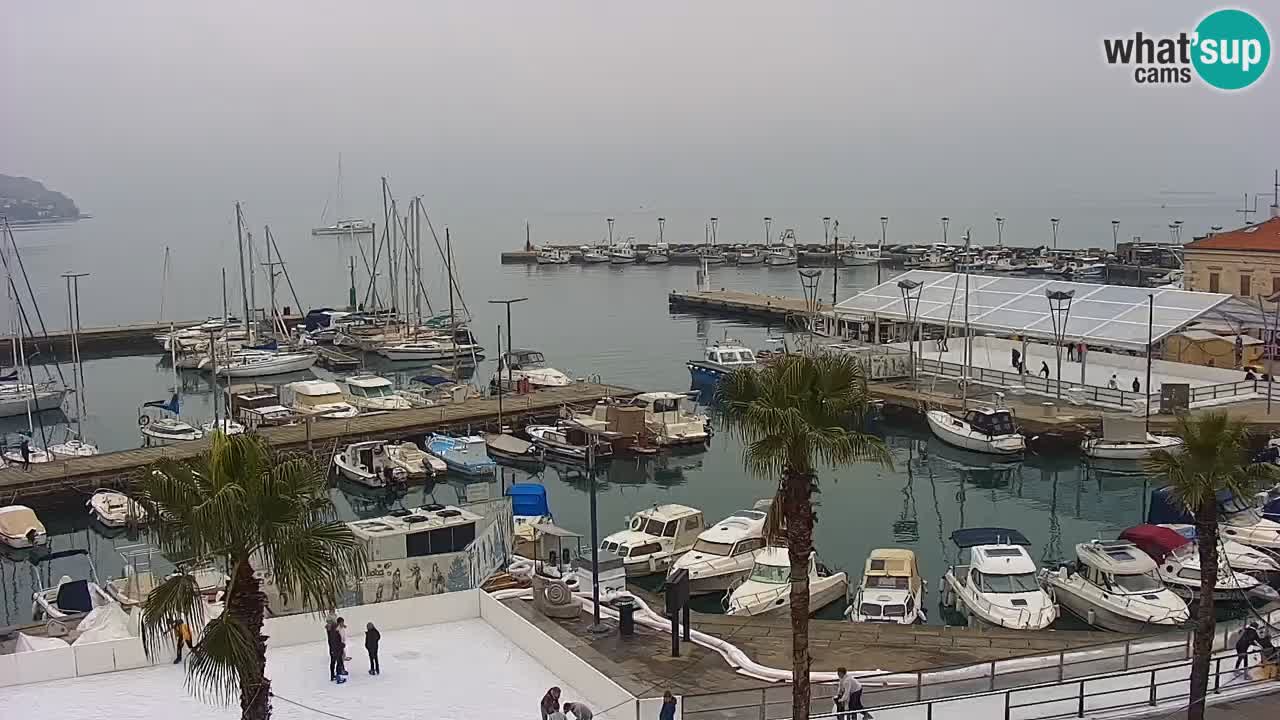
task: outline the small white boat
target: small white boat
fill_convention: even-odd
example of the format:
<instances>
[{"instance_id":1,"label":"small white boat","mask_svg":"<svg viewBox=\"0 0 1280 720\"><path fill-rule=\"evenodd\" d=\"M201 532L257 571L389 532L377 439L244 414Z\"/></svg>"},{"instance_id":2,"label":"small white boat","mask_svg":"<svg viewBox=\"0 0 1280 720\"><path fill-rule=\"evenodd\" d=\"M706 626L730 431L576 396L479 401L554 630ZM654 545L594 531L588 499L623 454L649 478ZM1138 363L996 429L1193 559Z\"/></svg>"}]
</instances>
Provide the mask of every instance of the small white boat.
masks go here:
<instances>
[{"instance_id":1,"label":"small white boat","mask_svg":"<svg viewBox=\"0 0 1280 720\"><path fill-rule=\"evenodd\" d=\"M54 455L46 450L35 445L28 444L28 454L25 461L34 464L39 464L51 462L55 459ZM12 448L4 451L2 455L4 462L13 465L20 465L24 463L24 459L20 448Z\"/></svg>"},{"instance_id":2,"label":"small white boat","mask_svg":"<svg viewBox=\"0 0 1280 720\"><path fill-rule=\"evenodd\" d=\"M1158 575L1168 588L1189 602L1198 600L1201 593L1201 566L1197 546L1177 531L1155 525L1146 524L1133 527L1121 533L1120 538L1134 543L1156 562ZM1259 606L1280 600L1280 594L1274 589L1252 576L1233 570L1220 554L1217 582L1213 590L1215 603L1242 605L1247 604Z\"/></svg>"},{"instance_id":3,"label":"small white boat","mask_svg":"<svg viewBox=\"0 0 1280 720\"><path fill-rule=\"evenodd\" d=\"M636 251L630 243L625 242L614 245L609 248L608 253L609 260L611 264L632 264L636 261L637 257Z\"/></svg>"},{"instance_id":4,"label":"small white boat","mask_svg":"<svg viewBox=\"0 0 1280 720\"><path fill-rule=\"evenodd\" d=\"M98 489L86 503L91 514L104 526L110 528L117 528L139 523L145 519L145 510L136 502L123 493L108 489Z\"/></svg>"},{"instance_id":5,"label":"small white boat","mask_svg":"<svg viewBox=\"0 0 1280 720\"><path fill-rule=\"evenodd\" d=\"M1217 500L1218 509L1219 537L1272 553L1280 552L1280 523L1266 517L1260 509L1226 491L1219 493ZM1164 487L1151 490L1148 506L1147 522L1153 524L1194 523L1192 515L1172 493L1170 488Z\"/></svg>"},{"instance_id":6,"label":"small white boat","mask_svg":"<svg viewBox=\"0 0 1280 720\"><path fill-rule=\"evenodd\" d=\"M123 561L121 577L107 580L102 589L116 602L127 608L140 605L154 588L163 580L178 574L178 569L165 578L157 579L152 570L155 558L159 553L158 549L144 545L130 545L117 548ZM180 568L195 584L198 592L208 601L214 599L226 589L229 577L212 563L203 563L196 565L188 564Z\"/></svg>"},{"instance_id":7,"label":"small white boat","mask_svg":"<svg viewBox=\"0 0 1280 720\"><path fill-rule=\"evenodd\" d=\"M211 420L206 422L201 425L201 431L207 435L217 431L222 433L228 436L242 434L246 431L245 425L231 418L223 417L216 420Z\"/></svg>"},{"instance_id":8,"label":"small white boat","mask_svg":"<svg viewBox=\"0 0 1280 720\"><path fill-rule=\"evenodd\" d=\"M841 263L846 266L874 266L882 261L879 247L855 244L840 252Z\"/></svg>"},{"instance_id":9,"label":"small white boat","mask_svg":"<svg viewBox=\"0 0 1280 720\"><path fill-rule=\"evenodd\" d=\"M140 423L146 418L146 422L141 425L141 433L146 446L163 445L179 442L198 440L204 437L204 432L177 417L162 417L154 419L144 415L139 418Z\"/></svg>"},{"instance_id":10,"label":"small white boat","mask_svg":"<svg viewBox=\"0 0 1280 720\"><path fill-rule=\"evenodd\" d=\"M755 265L764 263L767 253L753 248L749 248L737 253L736 261L738 265Z\"/></svg>"},{"instance_id":11,"label":"small white boat","mask_svg":"<svg viewBox=\"0 0 1280 720\"><path fill-rule=\"evenodd\" d=\"M943 270L952 268L954 263L950 256L936 251L929 251L920 256L910 267L921 269L930 269Z\"/></svg>"},{"instance_id":12,"label":"small white boat","mask_svg":"<svg viewBox=\"0 0 1280 720\"><path fill-rule=\"evenodd\" d=\"M726 600L725 614L735 616L756 616L776 614L784 614L790 610L791 570L787 547L767 547L759 552L747 578L731 588ZM843 572L832 572L820 563L815 552L810 554L808 569L809 577L810 615L846 596L848 585L847 574Z\"/></svg>"},{"instance_id":13,"label":"small white boat","mask_svg":"<svg viewBox=\"0 0 1280 720\"><path fill-rule=\"evenodd\" d=\"M758 364L753 351L746 347L726 339L725 343L717 342L704 349L704 359L686 361L686 365L690 372L692 381L695 386L718 383L721 378L743 367L753 367Z\"/></svg>"},{"instance_id":14,"label":"small white boat","mask_svg":"<svg viewBox=\"0 0 1280 720\"><path fill-rule=\"evenodd\" d=\"M403 468L410 479L434 477L444 474L447 470L447 464L439 458L424 451L413 443L408 441L399 443L387 443L386 448L386 462L395 467Z\"/></svg>"},{"instance_id":15,"label":"small white boat","mask_svg":"<svg viewBox=\"0 0 1280 720\"><path fill-rule=\"evenodd\" d=\"M1042 585L1052 594L1061 606L1092 626L1111 631L1135 634L1180 625L1188 621L1190 615L1186 603L1159 579L1155 562L1137 546L1126 540L1104 542L1096 541L1076 545L1077 561L1054 570L1045 569L1041 575Z\"/></svg>"},{"instance_id":16,"label":"small white boat","mask_svg":"<svg viewBox=\"0 0 1280 720\"><path fill-rule=\"evenodd\" d=\"M392 382L385 378L370 374L363 374L349 377L342 381L346 401L362 411L393 411L410 409L412 405L407 398L396 393Z\"/></svg>"},{"instance_id":17,"label":"small white boat","mask_svg":"<svg viewBox=\"0 0 1280 720\"><path fill-rule=\"evenodd\" d=\"M1274 586L1280 583L1280 559L1266 552L1220 536L1218 540L1220 555L1231 569L1254 577L1266 584ZM1195 525L1190 524L1162 524L1159 526L1174 530L1194 544L1197 536Z\"/></svg>"},{"instance_id":18,"label":"small white boat","mask_svg":"<svg viewBox=\"0 0 1280 720\"><path fill-rule=\"evenodd\" d=\"M1084 439L1080 446L1081 451L1087 458L1136 461L1148 459L1156 450L1163 450L1170 453L1180 453L1184 445L1183 439L1175 436L1155 435L1146 432L1144 424L1141 419L1103 417L1103 433L1101 437Z\"/></svg>"},{"instance_id":19,"label":"small white boat","mask_svg":"<svg viewBox=\"0 0 1280 720\"><path fill-rule=\"evenodd\" d=\"M37 621L48 619L54 620L89 612L99 607L114 603L113 597L109 596L98 583L87 579L73 579L67 575L62 575L55 587L38 590L33 595L32 618Z\"/></svg>"},{"instance_id":20,"label":"small white boat","mask_svg":"<svg viewBox=\"0 0 1280 720\"><path fill-rule=\"evenodd\" d=\"M1034 259L1023 266L1023 271L1030 273L1047 273L1054 269L1055 265L1051 260L1043 259Z\"/></svg>"},{"instance_id":21,"label":"small white boat","mask_svg":"<svg viewBox=\"0 0 1280 720\"><path fill-rule=\"evenodd\" d=\"M970 408L960 416L944 410L931 410L926 413L927 422L934 435L948 444L975 452L999 455L1016 455L1025 451L1025 440L1018 431L1012 412L1005 408Z\"/></svg>"},{"instance_id":22,"label":"small white boat","mask_svg":"<svg viewBox=\"0 0 1280 720\"><path fill-rule=\"evenodd\" d=\"M536 258L536 263L540 265L562 265L569 264L571 259L569 252L559 248L551 247L543 247L538 252Z\"/></svg>"},{"instance_id":23,"label":"small white boat","mask_svg":"<svg viewBox=\"0 0 1280 720\"><path fill-rule=\"evenodd\" d=\"M627 520L628 529L607 535L601 542L600 549L622 557L627 577L633 577L660 573L665 574L677 559L692 548L705 526L703 514L700 510L677 504L665 504L637 512Z\"/></svg>"},{"instance_id":24,"label":"small white boat","mask_svg":"<svg viewBox=\"0 0 1280 720\"><path fill-rule=\"evenodd\" d=\"M376 353L393 361L440 361L458 359L470 359L484 353L484 347L474 343L460 342L445 335L404 340L377 346Z\"/></svg>"},{"instance_id":25,"label":"small white boat","mask_svg":"<svg viewBox=\"0 0 1280 720\"><path fill-rule=\"evenodd\" d=\"M587 461L592 442L592 436L579 423L567 422L561 425L554 426L534 425L526 426L525 432L533 443L542 449L545 455L553 455L580 462ZM594 440L594 458L598 460L611 457L613 452L611 444L604 439Z\"/></svg>"},{"instance_id":26,"label":"small white boat","mask_svg":"<svg viewBox=\"0 0 1280 720\"><path fill-rule=\"evenodd\" d=\"M312 228L312 236L347 236L371 234L375 231L372 222L364 219L344 219L328 226Z\"/></svg>"},{"instance_id":27,"label":"small white boat","mask_svg":"<svg viewBox=\"0 0 1280 720\"><path fill-rule=\"evenodd\" d=\"M243 351L234 355L224 365L220 360L217 369L217 374L228 377L258 377L299 372L310 368L317 362L317 355L309 352L279 352ZM212 362L207 359L201 363L202 370L212 366Z\"/></svg>"},{"instance_id":28,"label":"small white boat","mask_svg":"<svg viewBox=\"0 0 1280 720\"><path fill-rule=\"evenodd\" d=\"M51 445L47 448L48 454L56 458L90 457L99 454L99 450L97 446L91 443L78 438L72 438L64 442Z\"/></svg>"},{"instance_id":29,"label":"small white boat","mask_svg":"<svg viewBox=\"0 0 1280 720\"><path fill-rule=\"evenodd\" d=\"M689 590L691 594L723 593L749 573L755 562L755 558L765 546L763 534L767 512L759 509L737 511L699 534L691 549L673 563L668 576L679 570L687 570L689 577Z\"/></svg>"},{"instance_id":30,"label":"small white boat","mask_svg":"<svg viewBox=\"0 0 1280 720\"><path fill-rule=\"evenodd\" d=\"M669 248L666 243L656 243L649 246L646 254L644 258L644 263L649 265L662 264L666 264L670 261Z\"/></svg>"},{"instance_id":31,"label":"small white boat","mask_svg":"<svg viewBox=\"0 0 1280 720\"><path fill-rule=\"evenodd\" d=\"M963 613L971 623L1012 629L1043 630L1058 618L1058 609L1051 595L1039 585L1036 565L1025 548L1031 544L1019 531L1003 528L969 528L954 531L950 537L959 549L961 563L948 567L942 582L943 604Z\"/></svg>"},{"instance_id":32,"label":"small white boat","mask_svg":"<svg viewBox=\"0 0 1280 720\"><path fill-rule=\"evenodd\" d=\"M783 267L796 265L798 261L798 254L795 248L790 246L781 246L769 249L765 255L764 262L767 266L774 267Z\"/></svg>"},{"instance_id":33,"label":"small white boat","mask_svg":"<svg viewBox=\"0 0 1280 720\"><path fill-rule=\"evenodd\" d=\"M659 392L651 392L638 394L629 404L644 408L645 426L659 446L693 445L706 443L710 436L710 420L707 415L697 412L696 404L691 393Z\"/></svg>"},{"instance_id":34,"label":"small white boat","mask_svg":"<svg viewBox=\"0 0 1280 720\"><path fill-rule=\"evenodd\" d=\"M508 380L518 388L522 381L526 381L532 390L548 387L563 387L571 384L572 380L568 375L554 368L546 366L545 356L540 351L525 349L518 349L504 354L499 358L498 366L491 381L491 386L496 388L511 389L508 385Z\"/></svg>"},{"instance_id":35,"label":"small white boat","mask_svg":"<svg viewBox=\"0 0 1280 720\"><path fill-rule=\"evenodd\" d=\"M288 407L301 414L317 415L329 418L345 419L355 417L360 411L347 401L341 389L336 383L322 380L303 380L284 385L285 399Z\"/></svg>"},{"instance_id":36,"label":"small white boat","mask_svg":"<svg viewBox=\"0 0 1280 720\"><path fill-rule=\"evenodd\" d=\"M369 487L378 488L404 483L408 475L406 470L387 461L386 440L375 440L352 443L342 448L333 457L333 463L344 478Z\"/></svg>"},{"instance_id":37,"label":"small white boat","mask_svg":"<svg viewBox=\"0 0 1280 720\"><path fill-rule=\"evenodd\" d=\"M0 508L0 540L9 547L19 549L36 547L46 545L48 540L45 527L31 508L23 505L7 505Z\"/></svg>"},{"instance_id":38,"label":"small white boat","mask_svg":"<svg viewBox=\"0 0 1280 720\"><path fill-rule=\"evenodd\" d=\"M51 383L35 384L5 382L0 384L0 417L12 417L26 414L29 408L32 413L40 412L60 408L68 391Z\"/></svg>"},{"instance_id":39,"label":"small white boat","mask_svg":"<svg viewBox=\"0 0 1280 720\"><path fill-rule=\"evenodd\" d=\"M588 246L581 246L581 257L584 264L600 264L610 262L610 257L608 249Z\"/></svg>"},{"instance_id":40,"label":"small white boat","mask_svg":"<svg viewBox=\"0 0 1280 720\"><path fill-rule=\"evenodd\" d=\"M927 622L927 612L924 606L924 595L927 585L920 573L915 553L910 550L894 548L873 549L866 561L862 581L847 610L846 617L853 622L881 623L909 625Z\"/></svg>"}]
</instances>

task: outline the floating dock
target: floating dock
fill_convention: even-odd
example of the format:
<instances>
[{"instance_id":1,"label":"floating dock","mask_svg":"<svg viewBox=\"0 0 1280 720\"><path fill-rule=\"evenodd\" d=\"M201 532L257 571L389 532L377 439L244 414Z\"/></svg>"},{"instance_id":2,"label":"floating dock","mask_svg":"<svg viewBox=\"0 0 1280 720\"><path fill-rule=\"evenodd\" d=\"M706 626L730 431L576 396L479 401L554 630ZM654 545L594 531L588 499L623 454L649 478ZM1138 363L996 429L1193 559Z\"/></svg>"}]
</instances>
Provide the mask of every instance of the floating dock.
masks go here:
<instances>
[{"instance_id":1,"label":"floating dock","mask_svg":"<svg viewBox=\"0 0 1280 720\"><path fill-rule=\"evenodd\" d=\"M722 316L743 317L786 322L811 313L806 301L800 298L770 295L721 289L710 291L670 291L668 298L669 308L673 310L711 313ZM831 311L831 304L819 301L816 309L819 313Z\"/></svg>"},{"instance_id":2,"label":"floating dock","mask_svg":"<svg viewBox=\"0 0 1280 720\"><path fill-rule=\"evenodd\" d=\"M498 415L498 398L486 397L432 407L376 414L348 419L313 419L293 425L260 429L259 433L275 448L285 450L307 450L327 458L336 445L372 439L396 440L417 437L432 432L478 432L496 423ZM197 457L208 448L209 439L164 446L129 450L31 465L27 472L14 465L0 471L0 504L10 503L19 498L60 493L71 490L90 491L99 487L120 487L128 484L140 469L162 458L185 459ZM633 396L639 392L628 388L591 383L576 383L565 387L545 389L525 394L510 394L502 397L502 417L504 422L556 417L563 406L592 404L604 398Z\"/></svg>"}]
</instances>

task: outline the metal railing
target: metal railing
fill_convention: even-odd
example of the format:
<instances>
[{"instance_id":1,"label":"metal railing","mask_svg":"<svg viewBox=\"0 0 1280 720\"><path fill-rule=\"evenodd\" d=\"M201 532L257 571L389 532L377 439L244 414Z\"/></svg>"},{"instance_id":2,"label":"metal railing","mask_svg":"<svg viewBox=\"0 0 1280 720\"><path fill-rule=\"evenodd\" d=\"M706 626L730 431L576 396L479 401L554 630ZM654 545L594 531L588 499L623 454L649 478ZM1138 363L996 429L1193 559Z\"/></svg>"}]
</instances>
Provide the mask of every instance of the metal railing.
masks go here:
<instances>
[{"instance_id":1,"label":"metal railing","mask_svg":"<svg viewBox=\"0 0 1280 720\"><path fill-rule=\"evenodd\" d=\"M863 701L882 718L892 718L879 712L894 707L917 707L920 712L909 717L932 717L933 707L968 698L1010 695L1010 708L1043 704L1038 701L1015 702L1021 690L1059 687L1067 698L1107 696L1111 689L1101 687L1102 680L1122 674L1165 672L1164 667L1183 667L1192 657L1193 631L1188 630L1120 642L1073 648L1053 653L926 669L913 672L886 672L858 676L864 688ZM791 685L775 684L762 687L683 696L683 717L687 720L777 720L789 717L791 706ZM1213 643L1215 652L1231 650L1230 638L1240 629L1240 622L1219 623ZM834 684L813 684L810 695L815 708L833 698ZM1022 720L1063 716L1062 714L1030 715L1017 713ZM1217 688L1226 677L1211 677L1211 688ZM1086 710L1099 710L1086 702ZM1269 616L1274 620L1280 611Z\"/></svg>"},{"instance_id":2,"label":"metal railing","mask_svg":"<svg viewBox=\"0 0 1280 720\"><path fill-rule=\"evenodd\" d=\"M966 378L971 382L1000 387L1022 386L1028 392L1053 398L1059 394L1059 379L1045 378L1038 375L1021 374L976 366L970 367L967 374L962 364L926 358L917 358L919 371L945 378ZM1135 401L1150 402L1155 409L1161 399L1158 393L1141 393L1077 383L1062 379L1061 384L1061 394L1065 397L1086 401L1092 404L1127 408Z\"/></svg>"}]
</instances>

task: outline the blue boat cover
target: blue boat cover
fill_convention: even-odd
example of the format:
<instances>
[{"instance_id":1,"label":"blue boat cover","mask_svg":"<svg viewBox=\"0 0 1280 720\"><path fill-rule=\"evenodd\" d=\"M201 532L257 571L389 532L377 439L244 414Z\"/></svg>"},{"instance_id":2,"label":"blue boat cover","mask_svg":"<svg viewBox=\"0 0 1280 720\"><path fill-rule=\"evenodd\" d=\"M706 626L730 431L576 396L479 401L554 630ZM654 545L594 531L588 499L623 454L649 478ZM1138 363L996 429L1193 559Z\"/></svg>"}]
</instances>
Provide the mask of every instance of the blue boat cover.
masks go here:
<instances>
[{"instance_id":1,"label":"blue boat cover","mask_svg":"<svg viewBox=\"0 0 1280 720\"><path fill-rule=\"evenodd\" d=\"M538 516L550 514L545 487L537 483L513 483L508 489L507 493L512 499L512 509L513 515L524 516Z\"/></svg>"},{"instance_id":2,"label":"blue boat cover","mask_svg":"<svg viewBox=\"0 0 1280 720\"><path fill-rule=\"evenodd\" d=\"M94 609L87 580L81 579L64 583L59 586L55 603L56 607L67 613L88 612Z\"/></svg>"},{"instance_id":3,"label":"blue boat cover","mask_svg":"<svg viewBox=\"0 0 1280 720\"><path fill-rule=\"evenodd\" d=\"M1280 497L1276 497L1268 501L1263 505L1262 514L1265 519L1271 520L1276 522L1280 522Z\"/></svg>"},{"instance_id":4,"label":"blue boat cover","mask_svg":"<svg viewBox=\"0 0 1280 720\"><path fill-rule=\"evenodd\" d=\"M411 377L411 381L433 386L448 383L453 381L445 377L428 375L419 375Z\"/></svg>"},{"instance_id":5,"label":"blue boat cover","mask_svg":"<svg viewBox=\"0 0 1280 720\"><path fill-rule=\"evenodd\" d=\"M990 527L992 528L967 528L954 531L951 535L952 541L960 548L968 548L985 545L1010 545L1031 546L1030 542L1021 532L1011 529Z\"/></svg>"},{"instance_id":6,"label":"blue boat cover","mask_svg":"<svg viewBox=\"0 0 1280 720\"><path fill-rule=\"evenodd\" d=\"M1192 513L1178 500L1173 496L1171 487L1164 487L1151 490L1147 518L1147 524L1191 524L1195 522ZM1227 514L1239 512L1249 509L1249 504L1238 499L1228 489L1217 492L1217 500L1219 511Z\"/></svg>"}]
</instances>

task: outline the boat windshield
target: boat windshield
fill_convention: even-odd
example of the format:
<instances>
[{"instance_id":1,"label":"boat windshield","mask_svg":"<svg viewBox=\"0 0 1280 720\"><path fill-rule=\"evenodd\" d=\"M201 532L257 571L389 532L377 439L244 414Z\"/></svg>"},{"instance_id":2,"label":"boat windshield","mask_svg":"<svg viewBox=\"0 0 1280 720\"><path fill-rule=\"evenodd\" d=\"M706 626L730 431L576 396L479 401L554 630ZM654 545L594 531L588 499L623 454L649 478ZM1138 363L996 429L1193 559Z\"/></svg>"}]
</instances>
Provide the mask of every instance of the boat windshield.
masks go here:
<instances>
[{"instance_id":1,"label":"boat windshield","mask_svg":"<svg viewBox=\"0 0 1280 720\"><path fill-rule=\"evenodd\" d=\"M867 575L864 580L864 586L868 588L883 589L894 589L905 590L909 589L909 578L905 577L895 577Z\"/></svg>"},{"instance_id":2,"label":"boat windshield","mask_svg":"<svg viewBox=\"0 0 1280 720\"><path fill-rule=\"evenodd\" d=\"M389 397L394 395L392 388L384 385L379 386L356 388L352 388L358 391L356 394L371 398Z\"/></svg>"},{"instance_id":3,"label":"boat windshield","mask_svg":"<svg viewBox=\"0 0 1280 720\"><path fill-rule=\"evenodd\" d=\"M647 534L661 537L663 534L664 523L652 518L647 518L644 526L641 531Z\"/></svg>"},{"instance_id":4,"label":"boat windshield","mask_svg":"<svg viewBox=\"0 0 1280 720\"><path fill-rule=\"evenodd\" d=\"M1019 573L1003 575L980 574L980 591L990 593L1018 593L1035 591L1039 589L1035 573Z\"/></svg>"},{"instance_id":5,"label":"boat windshield","mask_svg":"<svg viewBox=\"0 0 1280 720\"><path fill-rule=\"evenodd\" d=\"M718 556L729 556L733 546L729 543L723 543L700 539L698 539L692 548L692 552Z\"/></svg>"},{"instance_id":6,"label":"boat windshield","mask_svg":"<svg viewBox=\"0 0 1280 720\"><path fill-rule=\"evenodd\" d=\"M763 583L776 584L786 583L790 581L790 568L787 566L780 566L757 564L753 567L750 577L750 580Z\"/></svg>"},{"instance_id":7,"label":"boat windshield","mask_svg":"<svg viewBox=\"0 0 1280 720\"><path fill-rule=\"evenodd\" d=\"M1156 591L1163 588L1163 584L1153 576L1148 574L1112 575L1112 584L1125 593L1142 593Z\"/></svg>"}]
</instances>

